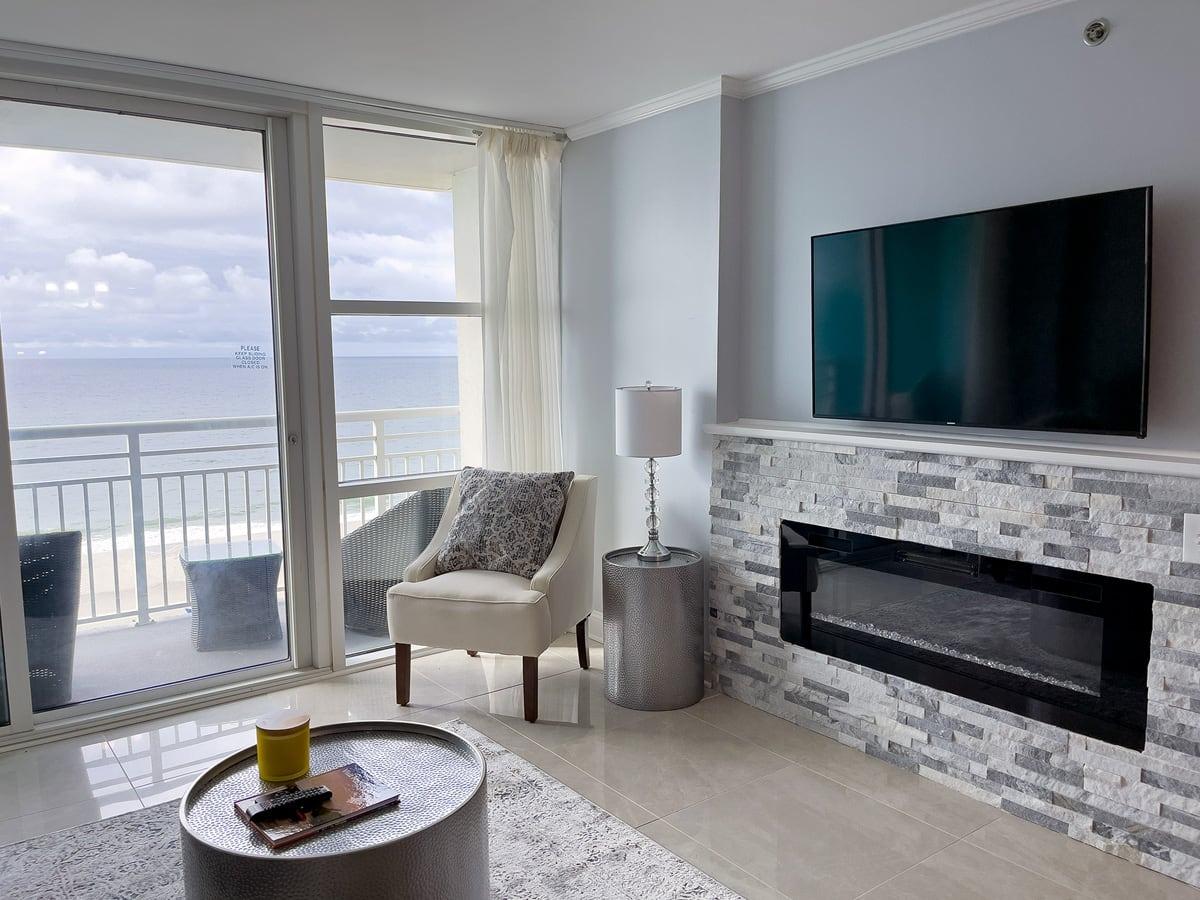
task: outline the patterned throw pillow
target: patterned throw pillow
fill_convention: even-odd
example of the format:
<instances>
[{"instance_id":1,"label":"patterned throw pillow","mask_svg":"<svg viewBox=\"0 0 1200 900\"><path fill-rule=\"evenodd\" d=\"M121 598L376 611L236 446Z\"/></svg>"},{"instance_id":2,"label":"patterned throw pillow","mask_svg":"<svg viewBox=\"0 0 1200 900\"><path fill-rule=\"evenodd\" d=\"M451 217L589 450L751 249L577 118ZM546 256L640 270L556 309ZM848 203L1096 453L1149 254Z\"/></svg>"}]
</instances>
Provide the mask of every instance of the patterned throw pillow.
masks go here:
<instances>
[{"instance_id":1,"label":"patterned throw pillow","mask_svg":"<svg viewBox=\"0 0 1200 900\"><path fill-rule=\"evenodd\" d=\"M436 561L436 574L467 569L479 569L516 574L525 578L533 578L551 552L574 473L516 473L465 467L459 476L460 506Z\"/></svg>"}]
</instances>

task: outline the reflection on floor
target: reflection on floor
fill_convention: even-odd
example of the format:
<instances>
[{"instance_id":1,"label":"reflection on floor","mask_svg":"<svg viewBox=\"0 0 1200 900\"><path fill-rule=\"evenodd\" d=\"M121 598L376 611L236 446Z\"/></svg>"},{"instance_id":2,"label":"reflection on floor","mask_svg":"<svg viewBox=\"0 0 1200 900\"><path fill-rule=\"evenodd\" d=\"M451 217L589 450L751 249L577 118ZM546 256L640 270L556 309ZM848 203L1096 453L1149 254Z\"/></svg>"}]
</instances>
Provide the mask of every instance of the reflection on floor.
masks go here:
<instances>
[{"instance_id":1,"label":"reflection on floor","mask_svg":"<svg viewBox=\"0 0 1200 900\"><path fill-rule=\"evenodd\" d=\"M573 638L562 639L541 658L540 720L531 726L521 718L520 659L449 651L413 661L412 708L395 706L391 667L379 668L92 736L0 755L0 780L12 793L0 810L0 845L179 797L201 769L253 741L253 721L266 710L290 705L310 712L316 724L355 719L406 718L434 724L459 717L749 898L822 897L1128 898L1200 898L1200 892L1036 826L721 695L711 696L688 710L652 713L621 709L603 699L602 648L594 648L592 670L578 670Z\"/></svg>"},{"instance_id":2,"label":"reflection on floor","mask_svg":"<svg viewBox=\"0 0 1200 900\"><path fill-rule=\"evenodd\" d=\"M184 609L154 613L154 622L136 626L130 619L81 626L77 634L72 683L72 701L78 702L263 664L288 658L287 638L265 642L238 649L197 651L192 642L191 617ZM387 636L373 636L346 630L346 652L353 654L392 646ZM280 603L280 623L286 623L284 606ZM127 663L137 660L136 666Z\"/></svg>"}]
</instances>

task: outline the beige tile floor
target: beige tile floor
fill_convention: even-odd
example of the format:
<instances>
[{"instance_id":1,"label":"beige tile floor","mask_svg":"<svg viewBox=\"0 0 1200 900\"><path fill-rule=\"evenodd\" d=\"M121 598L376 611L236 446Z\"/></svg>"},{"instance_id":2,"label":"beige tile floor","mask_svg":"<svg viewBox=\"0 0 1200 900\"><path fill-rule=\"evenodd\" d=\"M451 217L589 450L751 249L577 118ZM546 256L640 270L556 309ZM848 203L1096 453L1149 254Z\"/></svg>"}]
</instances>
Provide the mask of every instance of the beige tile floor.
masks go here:
<instances>
[{"instance_id":1,"label":"beige tile floor","mask_svg":"<svg viewBox=\"0 0 1200 900\"><path fill-rule=\"evenodd\" d=\"M748 898L1129 898L1200 898L1200 891L1052 833L726 697L713 694L686 711L631 712L603 699L602 648L594 647L591 671L578 670L573 638L565 638L541 657L540 720L531 726L522 718L519 659L449 652L413 661L413 707L395 706L392 669L388 666L104 733L0 755L0 781L16 798L0 807L0 845L178 798L199 770L253 741L253 720L264 711L286 705L309 711L315 724L366 718L405 718L434 724L459 717Z\"/></svg>"}]
</instances>

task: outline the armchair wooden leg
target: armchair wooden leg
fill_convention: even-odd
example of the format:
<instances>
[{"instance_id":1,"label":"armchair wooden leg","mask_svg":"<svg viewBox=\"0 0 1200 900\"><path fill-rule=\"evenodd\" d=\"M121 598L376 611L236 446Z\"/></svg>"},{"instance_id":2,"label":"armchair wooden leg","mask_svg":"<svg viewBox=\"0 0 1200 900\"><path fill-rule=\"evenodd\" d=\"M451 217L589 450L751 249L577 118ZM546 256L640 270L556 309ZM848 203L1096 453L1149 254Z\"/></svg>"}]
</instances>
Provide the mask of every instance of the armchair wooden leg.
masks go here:
<instances>
[{"instance_id":1,"label":"armchair wooden leg","mask_svg":"<svg viewBox=\"0 0 1200 900\"><path fill-rule=\"evenodd\" d=\"M473 650L467 649L467 655L473 658L478 656L478 650Z\"/></svg>"},{"instance_id":2,"label":"armchair wooden leg","mask_svg":"<svg viewBox=\"0 0 1200 900\"><path fill-rule=\"evenodd\" d=\"M524 716L525 720L531 723L536 722L538 715L538 657L523 656L523 694Z\"/></svg>"},{"instance_id":3,"label":"armchair wooden leg","mask_svg":"<svg viewBox=\"0 0 1200 900\"><path fill-rule=\"evenodd\" d=\"M587 636L587 629L588 617L585 617L582 621L577 624L576 629L577 649L580 668L586 670L590 668L590 658L588 641Z\"/></svg>"},{"instance_id":4,"label":"armchair wooden leg","mask_svg":"<svg viewBox=\"0 0 1200 900\"><path fill-rule=\"evenodd\" d=\"M396 701L398 705L408 706L410 701L411 669L411 645L396 643L395 648L395 655Z\"/></svg>"}]
</instances>

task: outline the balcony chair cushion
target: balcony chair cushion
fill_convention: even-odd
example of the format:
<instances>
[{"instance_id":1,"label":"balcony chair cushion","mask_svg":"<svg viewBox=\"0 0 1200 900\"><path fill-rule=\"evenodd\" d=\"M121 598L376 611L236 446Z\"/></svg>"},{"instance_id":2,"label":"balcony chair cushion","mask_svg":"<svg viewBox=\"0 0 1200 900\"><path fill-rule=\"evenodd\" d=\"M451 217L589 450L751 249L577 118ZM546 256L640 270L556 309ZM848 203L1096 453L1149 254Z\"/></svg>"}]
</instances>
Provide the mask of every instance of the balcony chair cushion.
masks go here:
<instances>
[{"instance_id":1,"label":"balcony chair cushion","mask_svg":"<svg viewBox=\"0 0 1200 900\"><path fill-rule=\"evenodd\" d=\"M526 656L538 656L552 640L550 607L546 595L530 588L530 580L513 574L479 570L460 570L439 575L424 581L400 583L390 588L387 595L389 627L393 636L402 635L408 643L442 648L481 649L489 652Z\"/></svg>"},{"instance_id":2,"label":"balcony chair cushion","mask_svg":"<svg viewBox=\"0 0 1200 900\"><path fill-rule=\"evenodd\" d=\"M439 575L460 570L485 570L516 575L528 580L534 576L550 554L574 476L573 472L543 473L504 472L465 467L459 477L460 505L445 541L437 556L435 572Z\"/></svg>"}]
</instances>

